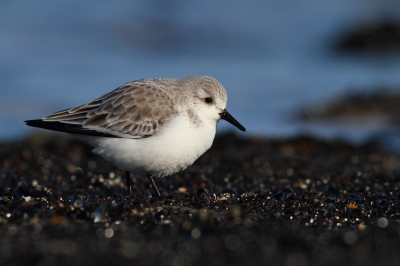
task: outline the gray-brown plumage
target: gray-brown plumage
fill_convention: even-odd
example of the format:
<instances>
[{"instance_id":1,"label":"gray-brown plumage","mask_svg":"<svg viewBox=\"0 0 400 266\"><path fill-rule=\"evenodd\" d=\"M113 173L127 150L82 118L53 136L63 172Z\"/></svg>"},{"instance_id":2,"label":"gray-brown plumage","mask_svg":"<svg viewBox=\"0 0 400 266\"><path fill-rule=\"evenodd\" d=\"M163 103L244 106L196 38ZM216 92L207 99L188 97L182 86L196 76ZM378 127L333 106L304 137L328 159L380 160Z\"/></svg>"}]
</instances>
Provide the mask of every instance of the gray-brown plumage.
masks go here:
<instances>
[{"instance_id":1,"label":"gray-brown plumage","mask_svg":"<svg viewBox=\"0 0 400 266\"><path fill-rule=\"evenodd\" d=\"M153 79L157 81L157 85L151 85L151 80L140 80L127 83L112 91L86 104L54 113L42 119L46 123L57 122L70 125L72 129L76 125L81 127L82 131L76 130L70 133L81 134L86 134L94 130L103 134L109 134L117 137L140 138L151 136L160 125L167 119L177 114L177 110L174 106L174 98L162 89L167 83L171 83L171 79ZM64 131L65 128L57 128L56 126L55 130Z\"/></svg>"},{"instance_id":2,"label":"gray-brown plumage","mask_svg":"<svg viewBox=\"0 0 400 266\"><path fill-rule=\"evenodd\" d=\"M225 89L216 79L206 76L201 77L190 77L182 79L146 79L129 82L106 94L86 104L54 113L41 119L25 121L27 125L76 134L95 147L94 152L115 163L118 167L127 172L127 182L129 178L129 172L135 171L147 174L155 190L159 193L151 176L161 177L172 174L184 169L191 164L210 147L215 135L216 125L220 119L225 119L242 130L246 130L226 110L227 95Z\"/></svg>"}]
</instances>

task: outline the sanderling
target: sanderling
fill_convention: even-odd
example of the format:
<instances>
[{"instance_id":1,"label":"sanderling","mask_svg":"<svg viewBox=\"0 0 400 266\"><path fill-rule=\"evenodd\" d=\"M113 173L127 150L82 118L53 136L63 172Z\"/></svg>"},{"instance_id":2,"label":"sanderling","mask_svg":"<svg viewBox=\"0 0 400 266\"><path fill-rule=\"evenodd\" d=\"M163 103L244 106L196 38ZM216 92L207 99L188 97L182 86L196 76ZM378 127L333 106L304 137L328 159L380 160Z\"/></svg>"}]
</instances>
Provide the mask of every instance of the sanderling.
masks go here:
<instances>
[{"instance_id":1,"label":"sanderling","mask_svg":"<svg viewBox=\"0 0 400 266\"><path fill-rule=\"evenodd\" d=\"M223 86L214 78L207 76L199 76L180 79L168 79L164 78L144 79L129 82L86 104L54 113L41 119L24 121L27 125L41 128L70 133L87 142L94 147L93 152L101 156L126 172L126 179L128 191L132 194L132 189L130 177L131 172L146 174L157 195L161 196L152 177L162 177L174 174L188 167L206 151L210 148L215 136L217 123L221 119L228 121L239 129L245 131L244 127L226 111L227 93Z\"/></svg>"}]
</instances>

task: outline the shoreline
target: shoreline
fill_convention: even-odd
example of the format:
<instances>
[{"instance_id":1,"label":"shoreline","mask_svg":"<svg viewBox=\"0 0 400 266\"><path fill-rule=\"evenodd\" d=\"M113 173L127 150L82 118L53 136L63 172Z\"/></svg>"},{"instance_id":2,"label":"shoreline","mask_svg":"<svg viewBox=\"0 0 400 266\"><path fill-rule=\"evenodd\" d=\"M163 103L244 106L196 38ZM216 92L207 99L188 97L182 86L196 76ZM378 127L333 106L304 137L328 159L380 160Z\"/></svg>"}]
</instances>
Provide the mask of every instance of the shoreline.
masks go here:
<instances>
[{"instance_id":1,"label":"shoreline","mask_svg":"<svg viewBox=\"0 0 400 266\"><path fill-rule=\"evenodd\" d=\"M92 152L90 146L64 134L36 134L18 141L0 144L0 215L3 251L0 260L1 265L16 264L23 265L36 261L40 264L79 264L92 265L100 263L114 265L125 263L148 264L196 265L230 263L234 264L311 265L319 264L334 265L352 264L375 265L384 262L391 266L400 261L400 208L398 187L400 183L400 156L386 151L373 143L355 146L336 141L323 141L305 137L283 140L270 140L259 138L241 138L231 133L216 136L213 146L189 168L173 176L155 180L164 198L158 199L149 196L152 191L145 177L134 176L134 196L126 197L124 173Z\"/></svg>"}]
</instances>

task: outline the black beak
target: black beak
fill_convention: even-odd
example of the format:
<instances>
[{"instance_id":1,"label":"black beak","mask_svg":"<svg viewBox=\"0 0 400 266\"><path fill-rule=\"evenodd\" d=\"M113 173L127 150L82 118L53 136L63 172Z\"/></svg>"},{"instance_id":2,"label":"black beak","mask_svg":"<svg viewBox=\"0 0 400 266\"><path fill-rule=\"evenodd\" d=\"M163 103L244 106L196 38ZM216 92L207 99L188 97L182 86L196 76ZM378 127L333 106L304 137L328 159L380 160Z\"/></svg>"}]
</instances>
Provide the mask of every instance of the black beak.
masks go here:
<instances>
[{"instance_id":1,"label":"black beak","mask_svg":"<svg viewBox=\"0 0 400 266\"><path fill-rule=\"evenodd\" d=\"M235 126L242 131L246 131L246 129L233 117L228 113L226 109L224 109L220 114L221 119L228 121L230 123Z\"/></svg>"}]
</instances>

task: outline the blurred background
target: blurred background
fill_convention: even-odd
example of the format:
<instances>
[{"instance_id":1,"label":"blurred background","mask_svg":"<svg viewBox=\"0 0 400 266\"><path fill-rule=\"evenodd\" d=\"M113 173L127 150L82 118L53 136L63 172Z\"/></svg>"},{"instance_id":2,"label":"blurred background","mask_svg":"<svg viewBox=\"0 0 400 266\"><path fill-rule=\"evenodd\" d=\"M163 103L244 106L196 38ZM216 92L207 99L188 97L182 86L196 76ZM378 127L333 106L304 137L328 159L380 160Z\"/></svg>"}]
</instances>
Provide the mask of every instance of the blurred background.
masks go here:
<instances>
[{"instance_id":1,"label":"blurred background","mask_svg":"<svg viewBox=\"0 0 400 266\"><path fill-rule=\"evenodd\" d=\"M157 77L180 78L197 75L210 75L218 79L228 91L229 98L227 110L249 130L243 136L288 137L306 134L323 138L339 138L358 143L378 137L395 141L398 137L400 78L400 1L370 1L348 0L325 1L317 0L287 1L283 0L267 1L183 1L24 1L0 1L0 141L8 141L22 137L33 130L24 124L24 120L40 118L59 110L85 103L125 83L136 79ZM218 126L218 131L231 130L241 133L222 120Z\"/></svg>"}]
</instances>

